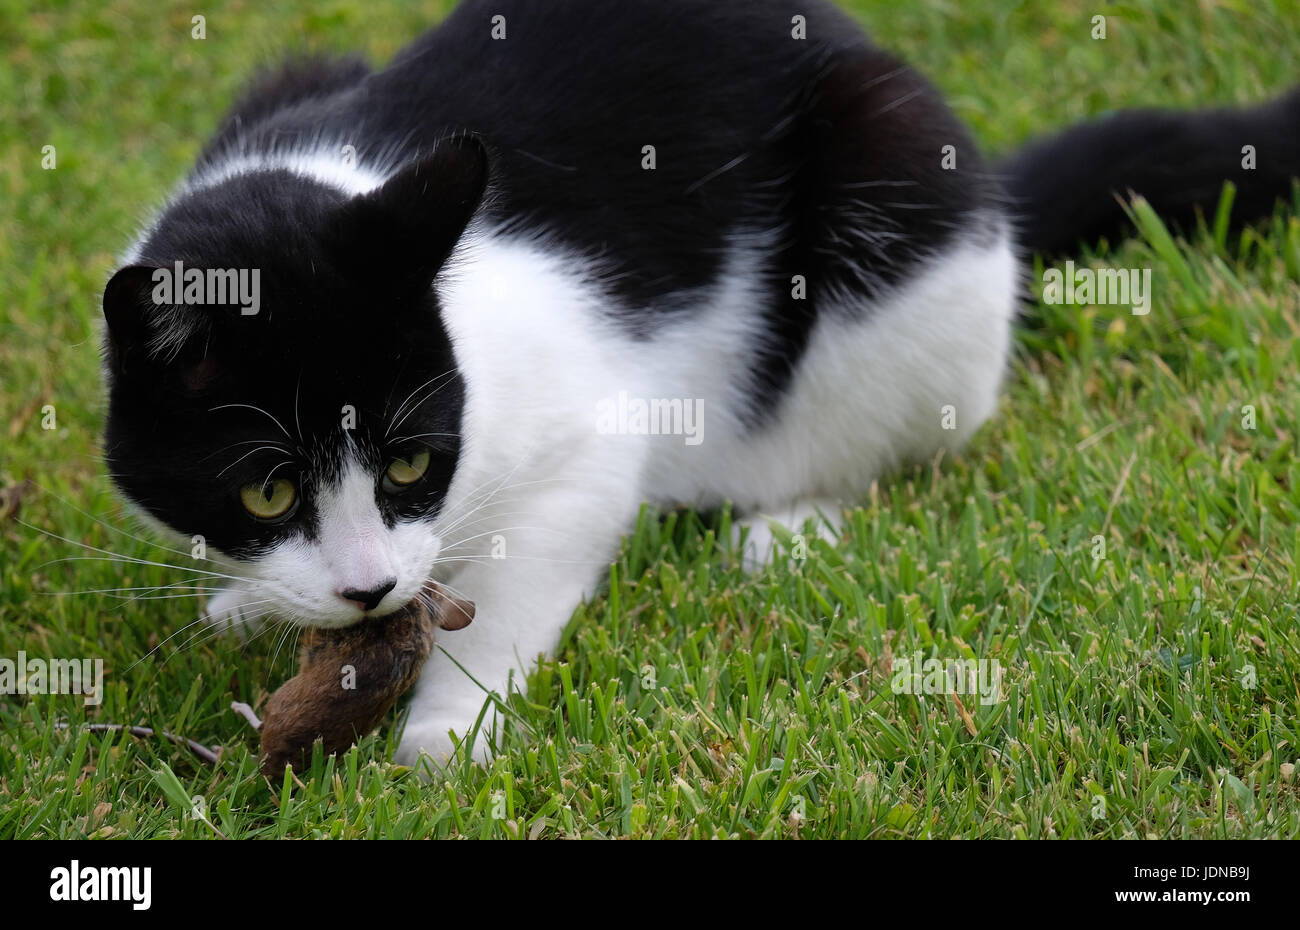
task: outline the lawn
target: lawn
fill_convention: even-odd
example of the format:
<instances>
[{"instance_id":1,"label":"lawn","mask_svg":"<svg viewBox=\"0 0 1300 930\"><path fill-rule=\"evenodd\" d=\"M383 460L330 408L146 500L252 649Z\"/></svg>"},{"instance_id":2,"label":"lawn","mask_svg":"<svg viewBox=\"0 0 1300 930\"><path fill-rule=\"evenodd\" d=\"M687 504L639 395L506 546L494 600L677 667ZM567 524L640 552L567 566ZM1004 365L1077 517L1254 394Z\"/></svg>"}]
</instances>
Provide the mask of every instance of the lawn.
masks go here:
<instances>
[{"instance_id":1,"label":"lawn","mask_svg":"<svg viewBox=\"0 0 1300 930\"><path fill-rule=\"evenodd\" d=\"M251 68L289 47L358 48L383 61L450 6L387 0L318 0L309 14L254 1L204 3L207 39L192 39L191 6L129 0L97 4L0 2L0 488L28 484L17 510L0 503L0 656L102 657L106 688L99 707L72 696L0 697L0 837L1299 837L1300 567L1300 213L1295 204L1239 239L1216 232L1214 217L1179 240L1148 220L1140 237L1101 252L1107 265L1153 269L1152 312L1029 303L999 417L958 457L886 477L852 515L840 543L811 542L804 557L746 576L729 556L727 515L643 514L598 598L575 613L561 651L513 702L505 752L483 768L465 762L429 783L391 762L393 724L345 755L272 786L256 772L256 735L228 707L234 698L256 704L293 672L294 657L278 632L244 643L187 629L200 608L176 583L194 579L193 560L150 543L116 501L101 465L97 320L102 285L135 227L185 170ZM1131 0L1127 3L857 0L851 6L873 33L939 83L987 150L1004 152L1033 133L1123 106L1255 102L1300 80L1297 0ZM1004 673L999 701L893 693L894 664L916 656L997 660ZM216 766L169 742L84 730L91 722L139 723L224 748ZM1106 40L1089 37L1098 10L1108 15Z\"/></svg>"}]
</instances>

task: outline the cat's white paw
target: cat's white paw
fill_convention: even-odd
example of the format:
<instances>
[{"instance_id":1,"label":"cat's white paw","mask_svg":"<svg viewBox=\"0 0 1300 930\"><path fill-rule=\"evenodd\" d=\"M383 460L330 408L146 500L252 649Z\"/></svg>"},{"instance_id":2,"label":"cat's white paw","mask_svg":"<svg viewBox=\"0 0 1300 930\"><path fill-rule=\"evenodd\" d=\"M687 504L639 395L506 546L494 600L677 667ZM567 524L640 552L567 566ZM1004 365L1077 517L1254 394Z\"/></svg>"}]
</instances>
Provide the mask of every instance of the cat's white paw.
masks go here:
<instances>
[{"instance_id":1,"label":"cat's white paw","mask_svg":"<svg viewBox=\"0 0 1300 930\"><path fill-rule=\"evenodd\" d=\"M231 586L223 589L208 600L203 620L210 628L224 632L231 632L245 639L254 634L260 629L267 615L265 610L259 610L257 601L241 588L236 586Z\"/></svg>"},{"instance_id":2,"label":"cat's white paw","mask_svg":"<svg viewBox=\"0 0 1300 930\"><path fill-rule=\"evenodd\" d=\"M437 767L444 767L453 760L465 738L461 735L473 728L473 722L467 727L462 720L440 715L431 719L427 718L418 722L408 721L394 755L394 762L414 768L420 768L424 756ZM492 754L493 746L489 735L481 730L473 735L473 744L468 749L471 760L480 765L486 764Z\"/></svg>"}]
</instances>

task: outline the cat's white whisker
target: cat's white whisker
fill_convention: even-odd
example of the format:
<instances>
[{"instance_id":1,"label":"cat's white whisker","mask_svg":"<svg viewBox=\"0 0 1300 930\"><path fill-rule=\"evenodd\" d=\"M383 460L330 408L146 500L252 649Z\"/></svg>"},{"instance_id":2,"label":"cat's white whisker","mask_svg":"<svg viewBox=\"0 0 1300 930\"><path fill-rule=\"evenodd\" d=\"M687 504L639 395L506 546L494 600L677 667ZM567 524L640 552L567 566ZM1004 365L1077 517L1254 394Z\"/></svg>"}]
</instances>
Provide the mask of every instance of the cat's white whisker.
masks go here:
<instances>
[{"instance_id":1,"label":"cat's white whisker","mask_svg":"<svg viewBox=\"0 0 1300 930\"><path fill-rule=\"evenodd\" d=\"M238 447L249 445L260 445L280 451L287 454L292 454L292 450L278 443L274 440L258 439L252 439L231 443L197 460L201 463L213 458L222 453Z\"/></svg>"},{"instance_id":2,"label":"cat's white whisker","mask_svg":"<svg viewBox=\"0 0 1300 930\"><path fill-rule=\"evenodd\" d=\"M123 597L130 600L123 592L156 592L166 590L173 586L167 585L162 586L140 587L110 588L64 591L43 591L38 593L43 596L56 596L60 597L99 594L104 594ZM222 589L218 588L193 587L191 592L174 595L176 596L200 596Z\"/></svg>"},{"instance_id":3,"label":"cat's white whisker","mask_svg":"<svg viewBox=\"0 0 1300 930\"><path fill-rule=\"evenodd\" d=\"M420 406L436 395L457 372L455 367L431 379L412 392L394 414L394 418L400 417L386 429L385 437L390 435ZM437 385L429 395L412 404L409 410L402 414L403 409L415 394L441 379L442 383Z\"/></svg>"},{"instance_id":4,"label":"cat's white whisker","mask_svg":"<svg viewBox=\"0 0 1300 930\"><path fill-rule=\"evenodd\" d=\"M418 439L434 437L460 439L459 435L455 433L445 432L427 432L424 433L393 438L390 442L394 444L399 444L407 442L411 442Z\"/></svg>"},{"instance_id":5,"label":"cat's white whisker","mask_svg":"<svg viewBox=\"0 0 1300 930\"><path fill-rule=\"evenodd\" d=\"M234 581L245 581L243 577L230 574L174 565L126 556L110 554L95 556L86 556L64 557L44 563L42 567L61 563L79 561L90 561L113 562L171 569L184 572L197 573L205 576L222 578Z\"/></svg>"},{"instance_id":6,"label":"cat's white whisker","mask_svg":"<svg viewBox=\"0 0 1300 930\"><path fill-rule=\"evenodd\" d=\"M205 629L199 632L212 630L216 620L209 615L203 614L185 624L177 630L162 640L128 667L127 671L151 657L174 639L195 626L201 626ZM228 632L226 629L218 628L213 633L218 636ZM181 651L187 646L189 641L178 647L177 652ZM252 602L247 606L258 606L264 602Z\"/></svg>"},{"instance_id":7,"label":"cat's white whisker","mask_svg":"<svg viewBox=\"0 0 1300 930\"><path fill-rule=\"evenodd\" d=\"M179 566L130 557L107 555L85 556L64 557L43 563L42 567L68 562L89 561L109 562L171 569L184 572L196 573L209 578L221 578L236 581L244 581L242 577L229 574Z\"/></svg>"},{"instance_id":8,"label":"cat's white whisker","mask_svg":"<svg viewBox=\"0 0 1300 930\"><path fill-rule=\"evenodd\" d=\"M229 464L216 474L217 479L223 477L230 469L235 467L251 456L261 451L276 451L277 447L269 446L259 446L243 454L240 458Z\"/></svg>"},{"instance_id":9,"label":"cat's white whisker","mask_svg":"<svg viewBox=\"0 0 1300 930\"><path fill-rule=\"evenodd\" d=\"M293 437L280 421L275 416L264 409L255 405L244 403L232 403L219 405L209 408L209 412L214 412L219 410L228 409L243 408L252 410L262 414L269 418L292 443Z\"/></svg>"},{"instance_id":10,"label":"cat's white whisker","mask_svg":"<svg viewBox=\"0 0 1300 930\"><path fill-rule=\"evenodd\" d=\"M42 493L53 498L74 511L110 531L146 545L185 557L192 557L191 553L171 548L113 525L108 522L89 513L52 491L40 485L33 485Z\"/></svg>"}]
</instances>

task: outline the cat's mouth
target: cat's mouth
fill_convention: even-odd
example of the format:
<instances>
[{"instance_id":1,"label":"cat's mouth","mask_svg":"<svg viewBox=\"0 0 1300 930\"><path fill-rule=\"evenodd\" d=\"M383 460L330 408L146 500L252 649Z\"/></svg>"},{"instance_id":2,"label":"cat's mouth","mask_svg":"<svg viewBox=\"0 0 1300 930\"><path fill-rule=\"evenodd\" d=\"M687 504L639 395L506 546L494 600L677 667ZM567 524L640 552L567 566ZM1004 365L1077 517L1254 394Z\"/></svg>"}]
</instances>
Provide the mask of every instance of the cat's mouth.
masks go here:
<instances>
[{"instance_id":1,"label":"cat's mouth","mask_svg":"<svg viewBox=\"0 0 1300 930\"><path fill-rule=\"evenodd\" d=\"M364 588L349 587L336 589L323 610L318 612L305 624L324 629L339 629L351 627L370 620L386 617L411 608L421 599L421 591L419 587L412 588L394 577Z\"/></svg>"},{"instance_id":2,"label":"cat's mouth","mask_svg":"<svg viewBox=\"0 0 1300 930\"><path fill-rule=\"evenodd\" d=\"M364 614L371 614L382 606L383 602L397 586L397 577L392 577L367 588L346 588L338 592L340 598L357 608Z\"/></svg>"}]
</instances>

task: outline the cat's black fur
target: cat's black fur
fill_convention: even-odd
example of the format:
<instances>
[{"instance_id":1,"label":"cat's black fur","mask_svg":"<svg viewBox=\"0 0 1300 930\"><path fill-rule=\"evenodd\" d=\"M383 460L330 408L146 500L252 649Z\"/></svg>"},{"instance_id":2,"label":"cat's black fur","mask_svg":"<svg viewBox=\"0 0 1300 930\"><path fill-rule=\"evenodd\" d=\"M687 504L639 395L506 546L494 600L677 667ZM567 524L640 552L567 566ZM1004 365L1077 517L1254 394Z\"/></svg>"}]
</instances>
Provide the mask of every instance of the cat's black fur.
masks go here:
<instances>
[{"instance_id":1,"label":"cat's black fur","mask_svg":"<svg viewBox=\"0 0 1300 930\"><path fill-rule=\"evenodd\" d=\"M237 137L243 147L290 148L322 136L352 141L361 162L403 160L428 151L449 134L470 130L491 145L495 194L486 215L530 235L547 235L604 266L625 326L640 333L654 330L656 318L691 305L685 295L715 283L735 231L774 235L767 280L768 351L755 363L756 397L774 400L797 364L808 332L829 294L874 295L907 275L998 196L972 140L930 84L895 58L871 45L855 24L830 3L775 0L753 3L635 0L615 3L466 0L442 24L402 51L384 71L370 73L356 59L300 61L265 77L238 103L198 163L199 173ZM962 170L942 171L939 152L945 144L957 147ZM810 299L791 300L794 275L806 278ZM506 39L492 39L491 18L505 15ZM807 39L792 39L795 15L806 16ZM655 146L656 169L642 168L642 148ZM864 216L876 233L862 235Z\"/></svg>"},{"instance_id":2,"label":"cat's black fur","mask_svg":"<svg viewBox=\"0 0 1300 930\"><path fill-rule=\"evenodd\" d=\"M981 235L1008 199L1025 251L1056 251L1122 228L1123 215L1111 192L1135 189L1178 223L1214 206L1223 179L1238 182L1237 220L1265 215L1300 168L1295 129L1298 96L1254 110L1191 114L1126 113L1032 145L999 169L987 168L966 131L926 79L870 43L849 18L825 0L618 0L467 0L379 72L355 58L301 60L265 75L233 109L194 169L197 177L230 154L307 148L319 141L354 145L360 162L405 166L402 179L360 202L286 171L239 176L172 201L150 228L131 268L117 274L105 294L111 386L107 441L108 467L127 494L173 528L201 533L235 556L256 551L275 538L274 526L255 526L229 502L239 487L272 474L279 452L242 455L267 437L296 447L300 436L345 436L325 422L348 404L359 407L357 442L370 461L401 451L369 427L416 386L451 370L438 405L425 405L402 433L446 433L431 480L401 506L435 510L455 463L461 391L429 283L475 211L482 222L553 242L599 264L618 321L634 333L651 334L665 316L689 312L699 291L716 285L735 235L770 236L760 310L767 334L751 365L751 425L759 426L783 394L816 320L839 295L870 299L908 276L956 235ZM255 324L224 307L191 313L192 334L173 354L153 352L168 325L147 299L147 270L180 260L193 267L263 267L263 315ZM194 466L209 459L213 408L225 416L222 487ZM1242 142L1258 144L1259 171L1240 170ZM340 460L339 449L294 449L324 464ZM791 299L796 274L807 280L808 300ZM807 39L792 39L794 16L806 17ZM495 15L505 16L506 39L491 38ZM956 170L941 167L947 145L956 147ZM655 146L655 170L643 168L643 146ZM262 411L242 408L254 383ZM312 397L309 423L296 398Z\"/></svg>"}]
</instances>

